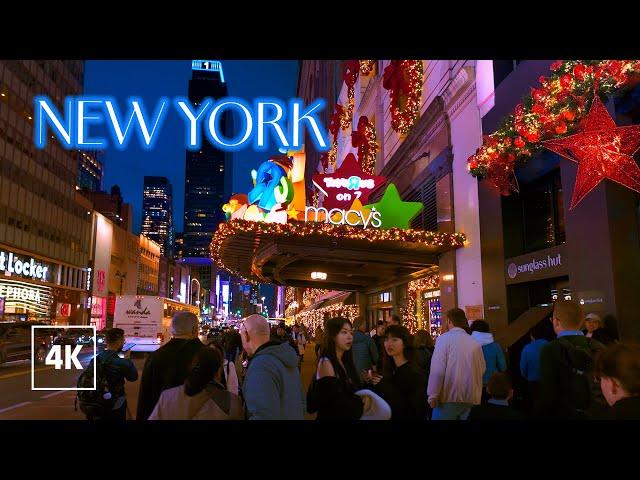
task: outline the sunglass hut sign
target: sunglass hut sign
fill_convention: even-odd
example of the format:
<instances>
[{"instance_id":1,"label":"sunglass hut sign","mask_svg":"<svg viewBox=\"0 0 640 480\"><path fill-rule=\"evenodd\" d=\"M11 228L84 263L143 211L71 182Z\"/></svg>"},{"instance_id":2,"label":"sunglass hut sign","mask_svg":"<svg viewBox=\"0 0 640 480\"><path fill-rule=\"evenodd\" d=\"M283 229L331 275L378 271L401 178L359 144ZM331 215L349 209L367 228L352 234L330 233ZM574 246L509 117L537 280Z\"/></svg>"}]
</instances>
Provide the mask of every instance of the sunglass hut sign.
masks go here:
<instances>
[{"instance_id":1,"label":"sunglass hut sign","mask_svg":"<svg viewBox=\"0 0 640 480\"><path fill-rule=\"evenodd\" d=\"M20 275L24 277L47 281L49 273L49 267L36 261L35 258L23 259L11 252L0 251L0 272L4 272L5 275Z\"/></svg>"}]
</instances>

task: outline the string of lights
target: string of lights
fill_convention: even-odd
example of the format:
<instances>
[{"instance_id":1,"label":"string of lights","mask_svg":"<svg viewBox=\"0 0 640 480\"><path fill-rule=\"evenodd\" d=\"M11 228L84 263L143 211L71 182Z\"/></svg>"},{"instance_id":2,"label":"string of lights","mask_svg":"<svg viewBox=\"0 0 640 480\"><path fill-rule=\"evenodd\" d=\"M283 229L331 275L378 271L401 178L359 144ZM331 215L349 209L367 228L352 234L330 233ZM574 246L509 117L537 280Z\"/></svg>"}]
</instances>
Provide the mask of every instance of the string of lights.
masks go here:
<instances>
[{"instance_id":1,"label":"string of lights","mask_svg":"<svg viewBox=\"0 0 640 480\"><path fill-rule=\"evenodd\" d=\"M226 239L236 234L250 232L263 235L289 237L302 237L315 235L336 239L366 240L371 243L382 242L408 242L425 246L456 248L463 246L466 236L461 233L447 233L407 229L391 228L386 230L372 229L365 229L342 224L338 225L320 222L303 222L291 221L285 224L249 221L240 219L234 219L220 225L213 237L210 247L210 252L216 264L222 268L227 269L221 259L220 252Z\"/></svg>"},{"instance_id":2,"label":"string of lights","mask_svg":"<svg viewBox=\"0 0 640 480\"><path fill-rule=\"evenodd\" d=\"M383 76L383 88L389 90L391 99L390 105L391 115L391 124L393 129L403 136L406 136L419 117L423 84L423 69L422 60L392 60L390 64L385 68Z\"/></svg>"},{"instance_id":3,"label":"string of lights","mask_svg":"<svg viewBox=\"0 0 640 480\"><path fill-rule=\"evenodd\" d=\"M421 312L416 312L417 298L422 291L437 288L439 287L439 274L435 274L420 279L409 282L407 294L407 302L405 307L402 312L403 324L409 329L412 334L416 333L418 329L418 319L421 315Z\"/></svg>"},{"instance_id":4,"label":"string of lights","mask_svg":"<svg viewBox=\"0 0 640 480\"><path fill-rule=\"evenodd\" d=\"M336 304L306 312L296 315L296 321L302 323L313 336L315 335L316 329L323 326L325 318L340 317L346 318L352 322L360 316L360 308L356 305L350 305Z\"/></svg>"}]
</instances>

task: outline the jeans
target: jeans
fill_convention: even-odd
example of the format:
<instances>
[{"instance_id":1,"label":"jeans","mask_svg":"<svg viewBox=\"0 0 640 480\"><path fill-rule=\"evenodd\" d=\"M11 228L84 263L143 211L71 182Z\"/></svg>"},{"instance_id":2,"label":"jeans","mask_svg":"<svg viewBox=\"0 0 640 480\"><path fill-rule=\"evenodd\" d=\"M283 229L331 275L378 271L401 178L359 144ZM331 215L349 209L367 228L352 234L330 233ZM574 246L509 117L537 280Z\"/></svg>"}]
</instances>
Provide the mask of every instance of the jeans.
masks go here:
<instances>
[{"instance_id":1,"label":"jeans","mask_svg":"<svg viewBox=\"0 0 640 480\"><path fill-rule=\"evenodd\" d=\"M468 403L443 403L434 408L432 414L431 420L466 420L474 404Z\"/></svg>"}]
</instances>

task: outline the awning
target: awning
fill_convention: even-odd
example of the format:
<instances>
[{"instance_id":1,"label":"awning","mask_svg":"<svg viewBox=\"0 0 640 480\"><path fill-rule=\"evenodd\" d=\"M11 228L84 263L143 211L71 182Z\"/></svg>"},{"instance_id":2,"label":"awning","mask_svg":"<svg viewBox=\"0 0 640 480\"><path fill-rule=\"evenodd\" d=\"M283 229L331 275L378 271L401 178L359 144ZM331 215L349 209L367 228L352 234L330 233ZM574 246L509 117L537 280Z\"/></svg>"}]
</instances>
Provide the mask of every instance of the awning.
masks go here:
<instances>
[{"instance_id":1,"label":"awning","mask_svg":"<svg viewBox=\"0 0 640 480\"><path fill-rule=\"evenodd\" d=\"M399 281L409 281L425 276L433 266L438 266L440 254L462 246L465 237L461 234L392 229L388 230L369 229L312 222L293 222L282 224L233 220L221 225L214 236L211 246L211 253L217 264L235 275L263 283L300 287L308 287L347 291L367 291L392 279ZM310 272L323 272L327 274L326 280L313 280Z\"/></svg>"},{"instance_id":2,"label":"awning","mask_svg":"<svg viewBox=\"0 0 640 480\"><path fill-rule=\"evenodd\" d=\"M354 300L356 296L351 293L353 292L343 292L330 298L325 300L320 309L331 305L344 304L354 303L353 301L349 302L346 300Z\"/></svg>"},{"instance_id":3,"label":"awning","mask_svg":"<svg viewBox=\"0 0 640 480\"><path fill-rule=\"evenodd\" d=\"M545 318L551 314L553 310L553 305L549 306L541 306L531 307L510 324L505 329L501 331L500 336L496 338L496 341L505 348L508 348L524 336L526 335L529 330Z\"/></svg>"}]
</instances>

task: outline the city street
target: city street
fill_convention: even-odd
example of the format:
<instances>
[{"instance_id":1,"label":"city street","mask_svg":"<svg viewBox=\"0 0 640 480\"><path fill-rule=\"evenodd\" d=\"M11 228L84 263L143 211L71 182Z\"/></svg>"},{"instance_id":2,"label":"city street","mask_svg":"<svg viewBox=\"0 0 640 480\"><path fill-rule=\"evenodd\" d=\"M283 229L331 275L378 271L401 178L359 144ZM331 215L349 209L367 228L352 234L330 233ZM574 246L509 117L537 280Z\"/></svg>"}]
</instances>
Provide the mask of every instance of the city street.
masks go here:
<instances>
[{"instance_id":1,"label":"city street","mask_svg":"<svg viewBox=\"0 0 640 480\"><path fill-rule=\"evenodd\" d=\"M46 391L31 390L31 379L30 360L13 362L0 365L0 390L2 394L0 398L0 420L34 419L43 420L81 420L85 418L82 412L74 410L75 391L56 390ZM68 388L75 387L77 379L80 374L79 370L66 371L62 370L56 372L52 366L37 366L34 375L35 387L44 388L55 383L58 387L63 384ZM127 382L127 395L130 400L130 408L134 413L137 399L138 387L138 381L132 383ZM91 348L84 348L78 358L82 365L86 366L91 359ZM144 362L143 358L133 359L141 375Z\"/></svg>"},{"instance_id":2,"label":"city street","mask_svg":"<svg viewBox=\"0 0 640 480\"><path fill-rule=\"evenodd\" d=\"M81 411L74 411L75 391L31 391L30 361L18 361L0 365L0 420L84 420L85 418ZM36 367L35 377L37 387L45 385L49 382L63 380L69 388L75 386L77 378L80 373L76 371L55 374L52 366ZM305 357L302 367L302 382L305 393L315 370L316 361L313 343L308 343L306 350ZM135 382L125 382L129 408L135 417L139 387L139 380ZM85 348L79 357L80 362L85 367L91 359L90 349ZM133 360L141 377L144 364L144 358L133 358ZM314 419L315 415L306 414L305 418L310 420Z\"/></svg>"}]
</instances>

